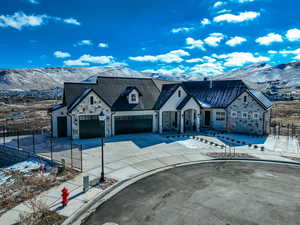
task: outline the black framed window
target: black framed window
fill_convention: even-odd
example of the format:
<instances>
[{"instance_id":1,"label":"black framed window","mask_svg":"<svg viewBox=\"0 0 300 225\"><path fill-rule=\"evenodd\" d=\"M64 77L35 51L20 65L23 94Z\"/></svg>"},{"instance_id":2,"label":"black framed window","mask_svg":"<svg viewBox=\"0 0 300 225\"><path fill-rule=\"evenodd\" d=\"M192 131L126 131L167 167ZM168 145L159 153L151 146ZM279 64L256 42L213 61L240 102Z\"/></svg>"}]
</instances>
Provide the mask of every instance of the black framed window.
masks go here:
<instances>
[{"instance_id":1,"label":"black framed window","mask_svg":"<svg viewBox=\"0 0 300 225\"><path fill-rule=\"evenodd\" d=\"M94 103L94 97L92 95L90 98L90 105L93 105Z\"/></svg>"}]
</instances>

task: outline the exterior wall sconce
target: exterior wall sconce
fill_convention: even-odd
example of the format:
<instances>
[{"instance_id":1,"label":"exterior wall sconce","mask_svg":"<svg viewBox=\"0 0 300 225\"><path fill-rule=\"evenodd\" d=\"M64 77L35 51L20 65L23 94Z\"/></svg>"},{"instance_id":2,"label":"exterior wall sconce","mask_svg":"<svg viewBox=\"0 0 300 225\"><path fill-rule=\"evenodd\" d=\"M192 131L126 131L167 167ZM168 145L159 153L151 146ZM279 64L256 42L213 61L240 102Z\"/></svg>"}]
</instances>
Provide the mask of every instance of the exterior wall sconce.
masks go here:
<instances>
[{"instance_id":1,"label":"exterior wall sconce","mask_svg":"<svg viewBox=\"0 0 300 225\"><path fill-rule=\"evenodd\" d=\"M98 117L100 121L104 121L105 120L105 116L103 112L102 110Z\"/></svg>"}]
</instances>

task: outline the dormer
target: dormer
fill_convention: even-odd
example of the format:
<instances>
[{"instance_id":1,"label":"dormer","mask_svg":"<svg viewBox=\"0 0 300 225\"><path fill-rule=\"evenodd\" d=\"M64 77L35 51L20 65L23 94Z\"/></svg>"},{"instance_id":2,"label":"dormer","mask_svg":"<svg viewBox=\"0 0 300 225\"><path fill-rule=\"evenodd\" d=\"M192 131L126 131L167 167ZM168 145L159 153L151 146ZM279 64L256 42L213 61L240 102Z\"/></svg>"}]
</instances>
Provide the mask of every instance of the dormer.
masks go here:
<instances>
[{"instance_id":1,"label":"dormer","mask_svg":"<svg viewBox=\"0 0 300 225\"><path fill-rule=\"evenodd\" d=\"M124 93L124 95L125 95L127 99L129 104L137 104L139 103L139 99L141 95L142 96L139 90L135 87L127 87Z\"/></svg>"}]
</instances>

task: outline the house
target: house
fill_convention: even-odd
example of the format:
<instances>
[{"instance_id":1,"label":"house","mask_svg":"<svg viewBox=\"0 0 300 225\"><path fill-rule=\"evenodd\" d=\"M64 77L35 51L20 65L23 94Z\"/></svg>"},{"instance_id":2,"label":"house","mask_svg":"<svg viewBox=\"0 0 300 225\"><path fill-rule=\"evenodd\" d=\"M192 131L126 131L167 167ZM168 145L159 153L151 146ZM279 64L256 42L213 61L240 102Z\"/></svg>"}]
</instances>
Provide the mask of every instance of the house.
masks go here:
<instances>
[{"instance_id":1,"label":"house","mask_svg":"<svg viewBox=\"0 0 300 225\"><path fill-rule=\"evenodd\" d=\"M155 80L147 78L103 77L98 77L94 83L74 83L68 82L64 84L63 103L48 109L51 116L52 133L54 137L61 137L68 136L74 139L99 137L103 136L107 137L112 135L143 132L154 132L158 133L169 132L176 132L199 131L203 129L210 129L240 133L263 135L268 134L270 122L270 111L272 104L261 92L249 89L241 80L232 80L196 81L178 82Z\"/></svg>"}]
</instances>

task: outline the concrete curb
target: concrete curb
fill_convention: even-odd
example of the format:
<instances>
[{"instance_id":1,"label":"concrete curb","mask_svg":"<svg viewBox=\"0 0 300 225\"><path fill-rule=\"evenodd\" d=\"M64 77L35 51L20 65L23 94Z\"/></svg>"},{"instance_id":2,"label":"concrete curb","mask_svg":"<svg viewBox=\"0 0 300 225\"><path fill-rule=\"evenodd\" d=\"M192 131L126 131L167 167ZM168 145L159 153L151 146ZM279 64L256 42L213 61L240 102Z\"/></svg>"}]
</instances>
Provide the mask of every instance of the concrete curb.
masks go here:
<instances>
[{"instance_id":1,"label":"concrete curb","mask_svg":"<svg viewBox=\"0 0 300 225\"><path fill-rule=\"evenodd\" d=\"M144 172L130 178L121 181L112 186L103 192L97 195L94 199L90 200L87 204L82 207L75 213L70 217L65 220L61 225L68 225L77 224L79 225L90 215L102 204L116 194L122 190L126 188L132 184L142 179L157 173L173 168L191 165L206 163L226 162L231 161L236 161L244 162L246 161L251 162L266 163L283 164L300 166L300 163L296 162L283 161L277 160L266 160L262 159L242 158L218 158L220 159L203 160L193 161L174 164L158 168Z\"/></svg>"}]
</instances>

